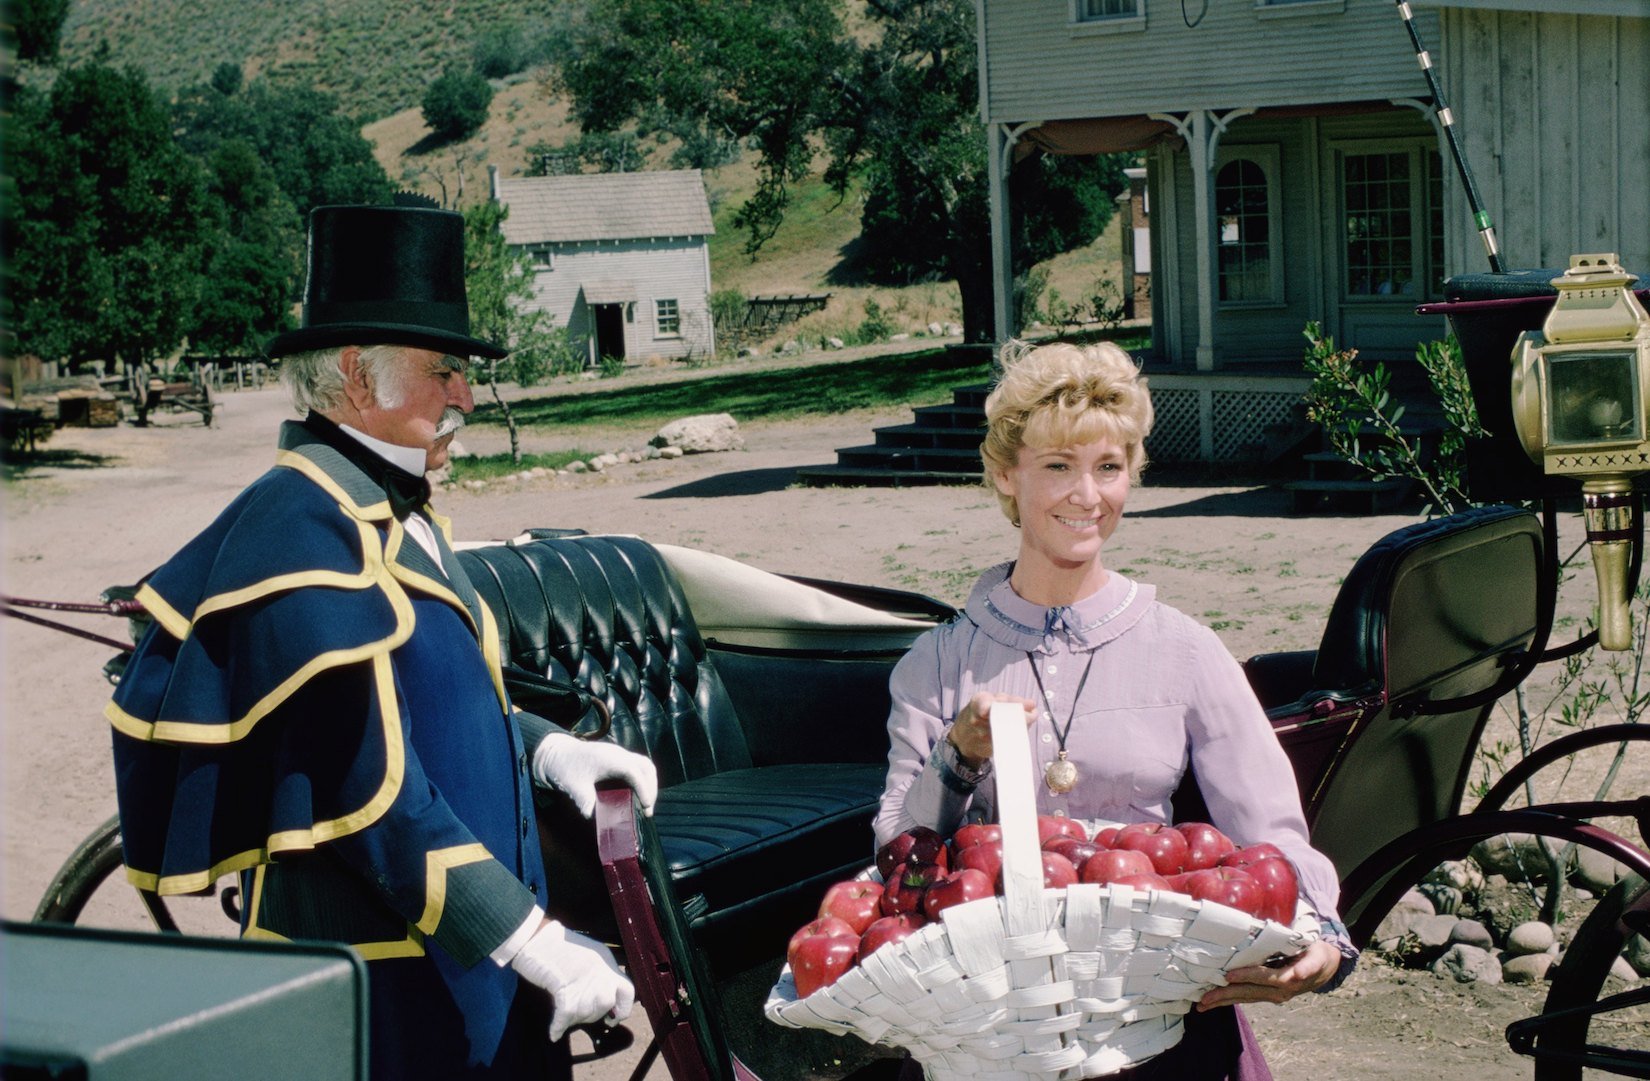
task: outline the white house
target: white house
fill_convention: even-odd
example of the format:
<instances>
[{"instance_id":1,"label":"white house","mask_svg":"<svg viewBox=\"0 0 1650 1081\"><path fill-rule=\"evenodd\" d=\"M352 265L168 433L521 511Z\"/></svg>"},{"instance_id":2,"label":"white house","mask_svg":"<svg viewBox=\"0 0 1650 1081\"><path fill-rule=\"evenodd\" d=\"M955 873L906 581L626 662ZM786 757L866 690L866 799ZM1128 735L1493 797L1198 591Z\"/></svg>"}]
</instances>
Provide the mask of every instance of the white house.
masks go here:
<instances>
[{"instance_id":1,"label":"white house","mask_svg":"<svg viewBox=\"0 0 1650 1081\"><path fill-rule=\"evenodd\" d=\"M976 0L981 60L981 110L990 134L999 327L1012 313L1005 170L1019 154L1140 150L1147 164L1152 284L1154 390L1168 439L1178 430L1196 458L1220 458L1254 442L1298 400L1303 326L1310 320L1367 357L1404 363L1418 342L1443 336L1444 319L1414 314L1417 304L1438 299L1449 276L1489 269L1427 79L1393 0L995 0ZM1650 273L1650 220L1643 193L1650 162L1650 0L1413 0L1416 28L1429 51L1509 268L1565 267L1572 251L1618 251L1628 265Z\"/></svg>"},{"instance_id":2,"label":"white house","mask_svg":"<svg viewBox=\"0 0 1650 1081\"><path fill-rule=\"evenodd\" d=\"M492 167L492 198L510 209L502 226L507 244L530 252L534 268L534 304L586 345L591 365L605 357L637 362L651 358L674 359L714 354L716 340L707 298L711 289L707 238L715 232L699 170L504 178Z\"/></svg>"}]
</instances>

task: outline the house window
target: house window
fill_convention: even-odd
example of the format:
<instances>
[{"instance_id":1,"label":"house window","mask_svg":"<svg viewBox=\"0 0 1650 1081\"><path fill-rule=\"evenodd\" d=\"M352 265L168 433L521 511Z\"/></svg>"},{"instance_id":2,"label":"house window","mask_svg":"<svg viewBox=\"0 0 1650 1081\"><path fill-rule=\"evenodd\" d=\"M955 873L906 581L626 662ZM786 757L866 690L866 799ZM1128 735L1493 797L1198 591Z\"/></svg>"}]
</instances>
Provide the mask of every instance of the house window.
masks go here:
<instances>
[{"instance_id":1,"label":"house window","mask_svg":"<svg viewBox=\"0 0 1650 1081\"><path fill-rule=\"evenodd\" d=\"M1420 300L1441 293L1443 258L1442 161L1436 149L1419 142L1407 147L1382 148L1366 152L1343 151L1340 161L1340 180L1344 214L1344 292L1348 298L1393 296Z\"/></svg>"},{"instance_id":2,"label":"house window","mask_svg":"<svg viewBox=\"0 0 1650 1081\"><path fill-rule=\"evenodd\" d=\"M1091 21L1140 17L1140 0L1076 0L1078 21Z\"/></svg>"},{"instance_id":3,"label":"house window","mask_svg":"<svg viewBox=\"0 0 1650 1081\"><path fill-rule=\"evenodd\" d=\"M527 249L532 268L537 272L546 272L552 270L552 251L549 245L538 244L540 245L529 245Z\"/></svg>"},{"instance_id":4,"label":"house window","mask_svg":"<svg viewBox=\"0 0 1650 1081\"><path fill-rule=\"evenodd\" d=\"M658 337L669 337L680 336L680 315L678 301L674 299L657 299L655 303L656 333Z\"/></svg>"},{"instance_id":5,"label":"house window","mask_svg":"<svg viewBox=\"0 0 1650 1081\"><path fill-rule=\"evenodd\" d=\"M1269 183L1265 169L1255 160L1240 158L1223 165L1217 173L1215 191L1219 299L1226 303L1271 302L1279 299L1273 272L1278 262L1273 251L1274 233Z\"/></svg>"}]
</instances>

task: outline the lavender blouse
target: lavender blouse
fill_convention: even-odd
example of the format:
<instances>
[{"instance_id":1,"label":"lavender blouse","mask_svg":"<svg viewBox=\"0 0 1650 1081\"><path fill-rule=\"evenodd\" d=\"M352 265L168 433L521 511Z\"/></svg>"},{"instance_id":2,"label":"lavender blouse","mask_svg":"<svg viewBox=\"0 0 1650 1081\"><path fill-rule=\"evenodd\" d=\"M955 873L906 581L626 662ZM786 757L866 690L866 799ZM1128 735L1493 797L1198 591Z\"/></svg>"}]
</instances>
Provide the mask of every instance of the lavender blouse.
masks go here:
<instances>
[{"instance_id":1,"label":"lavender blouse","mask_svg":"<svg viewBox=\"0 0 1650 1081\"><path fill-rule=\"evenodd\" d=\"M1292 768L1236 661L1212 631L1154 599L1155 589L1112 572L1099 592L1073 605L1049 608L1021 599L1007 582L1012 563L987 570L976 584L961 617L920 637L892 673L889 768L875 829L878 846L913 825L928 825L947 835L965 820L995 820L995 782L989 775L969 794L947 785L938 747L949 723L978 690L1042 700L1031 666L1036 663L1049 698L1029 729L1039 813L1123 822L1171 820L1170 798L1190 765L1194 767L1213 823L1241 846L1266 840L1278 846L1297 867L1304 896L1321 917L1336 918L1338 879L1330 859L1310 847ZM1070 716L1066 750L1080 772L1076 789L1063 795L1051 794L1041 780ZM1094 662L1073 715L1071 700L1091 654Z\"/></svg>"}]
</instances>

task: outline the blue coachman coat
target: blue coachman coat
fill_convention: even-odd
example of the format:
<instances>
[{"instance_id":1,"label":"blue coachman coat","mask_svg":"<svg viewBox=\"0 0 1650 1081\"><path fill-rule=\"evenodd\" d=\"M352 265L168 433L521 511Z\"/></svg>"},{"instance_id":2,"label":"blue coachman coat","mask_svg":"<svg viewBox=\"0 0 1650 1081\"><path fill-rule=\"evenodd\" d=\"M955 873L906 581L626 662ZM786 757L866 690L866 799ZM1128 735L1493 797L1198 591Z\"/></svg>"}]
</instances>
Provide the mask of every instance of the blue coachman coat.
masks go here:
<instances>
[{"instance_id":1,"label":"blue coachman coat","mask_svg":"<svg viewBox=\"0 0 1650 1081\"><path fill-rule=\"evenodd\" d=\"M138 596L154 618L109 707L128 877L138 887L170 895L204 889L226 873L242 874L246 937L323 939L350 943L368 962L372 1019L370 1053L375 1078L541 1076L546 1030L526 1020L543 1012L542 994L527 986L488 958L546 895L526 754L552 726L541 718L511 711L502 685L496 624L451 553L449 523L434 514L445 572L402 530L378 484L308 427L287 423L276 466L246 489L215 522L150 577Z\"/></svg>"}]
</instances>

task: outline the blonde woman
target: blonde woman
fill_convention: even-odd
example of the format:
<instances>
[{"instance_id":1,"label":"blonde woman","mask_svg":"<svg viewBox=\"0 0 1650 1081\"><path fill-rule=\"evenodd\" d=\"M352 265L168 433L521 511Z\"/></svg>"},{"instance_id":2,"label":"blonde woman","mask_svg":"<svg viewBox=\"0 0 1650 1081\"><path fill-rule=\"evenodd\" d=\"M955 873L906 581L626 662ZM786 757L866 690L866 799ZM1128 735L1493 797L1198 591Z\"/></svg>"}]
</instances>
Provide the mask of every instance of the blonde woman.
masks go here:
<instances>
[{"instance_id":1,"label":"blonde woman","mask_svg":"<svg viewBox=\"0 0 1650 1081\"><path fill-rule=\"evenodd\" d=\"M1017 556L981 575L960 617L920 638L893 673L889 768L876 828L878 845L919 824L948 835L965 821L996 820L988 714L993 701L1019 701L1027 707L1039 814L1123 822L1172 822L1170 799L1188 769L1194 769L1214 824L1241 845L1270 841L1296 865L1304 901L1320 916L1325 938L1277 967L1240 968L1196 1006L1181 1044L1123 1076L1179 1078L1269 1077L1247 1026L1229 1004L1276 1001L1339 984L1357 955L1336 916L1337 876L1328 858L1311 848L1291 767L1239 666L1213 632L1155 598L1154 588L1109 570L1103 554L1143 468L1154 413L1145 380L1128 354L1112 344L1024 346L1016 343L1004 350L1003 375L986 403L985 482L1020 535Z\"/></svg>"}]
</instances>

